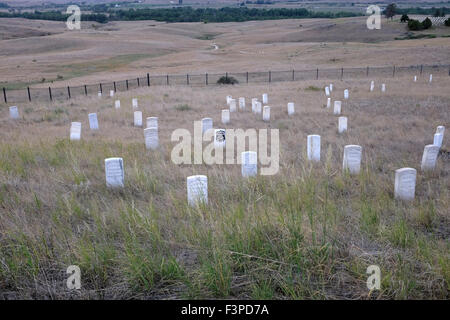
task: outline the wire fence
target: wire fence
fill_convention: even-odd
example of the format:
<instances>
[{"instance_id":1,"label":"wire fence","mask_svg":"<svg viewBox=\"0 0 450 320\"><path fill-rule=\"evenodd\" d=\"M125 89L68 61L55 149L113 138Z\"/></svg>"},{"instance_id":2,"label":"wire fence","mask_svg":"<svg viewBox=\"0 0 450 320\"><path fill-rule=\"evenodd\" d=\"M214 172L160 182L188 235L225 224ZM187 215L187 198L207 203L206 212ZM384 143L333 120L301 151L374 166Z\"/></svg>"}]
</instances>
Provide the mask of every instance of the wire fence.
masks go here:
<instances>
[{"instance_id":1,"label":"wire fence","mask_svg":"<svg viewBox=\"0 0 450 320\"><path fill-rule=\"evenodd\" d=\"M218 85L219 78L229 79L234 78L241 84L258 83L266 83L286 81L317 80L323 79L338 80L357 78L382 77L398 77L412 75L432 74L437 76L442 75L446 75L450 76L450 65L417 65L415 66L396 66L374 67L344 68L299 70L277 71L253 72L220 73L208 74L162 75L154 75L146 74L146 76L132 79L79 86L55 87L41 88L9 89L3 88L3 99L5 103L22 103L36 101L49 101L70 99L79 96L99 95L100 94L109 96L111 91L116 92L121 92L143 87L179 85L198 86Z\"/></svg>"}]
</instances>

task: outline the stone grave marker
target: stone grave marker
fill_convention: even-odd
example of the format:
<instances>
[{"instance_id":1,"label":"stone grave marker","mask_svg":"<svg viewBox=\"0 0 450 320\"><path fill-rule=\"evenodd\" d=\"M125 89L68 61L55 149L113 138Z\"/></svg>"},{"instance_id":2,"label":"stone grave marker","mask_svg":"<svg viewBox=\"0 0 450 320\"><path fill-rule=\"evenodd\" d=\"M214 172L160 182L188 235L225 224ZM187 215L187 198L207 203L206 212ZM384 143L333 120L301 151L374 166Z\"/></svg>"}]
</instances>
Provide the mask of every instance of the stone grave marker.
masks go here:
<instances>
[{"instance_id":1,"label":"stone grave marker","mask_svg":"<svg viewBox=\"0 0 450 320\"><path fill-rule=\"evenodd\" d=\"M70 132L70 140L80 140L81 138L81 123L79 122L73 122L71 123Z\"/></svg>"},{"instance_id":2,"label":"stone grave marker","mask_svg":"<svg viewBox=\"0 0 450 320\"><path fill-rule=\"evenodd\" d=\"M10 108L9 106L9 110L10 118L13 119L19 119L19 114L18 107L16 106L11 106Z\"/></svg>"},{"instance_id":3,"label":"stone grave marker","mask_svg":"<svg viewBox=\"0 0 450 320\"><path fill-rule=\"evenodd\" d=\"M243 109L244 111L246 106L245 102L245 98L244 97L240 97L239 100L239 109L243 111Z\"/></svg>"},{"instance_id":4,"label":"stone grave marker","mask_svg":"<svg viewBox=\"0 0 450 320\"><path fill-rule=\"evenodd\" d=\"M158 128L158 117L147 117L146 120L146 127L148 128L153 127Z\"/></svg>"},{"instance_id":5,"label":"stone grave marker","mask_svg":"<svg viewBox=\"0 0 450 320\"><path fill-rule=\"evenodd\" d=\"M209 130L213 128L213 120L210 118L203 118L202 121L202 131L203 135L207 130Z\"/></svg>"},{"instance_id":6,"label":"stone grave marker","mask_svg":"<svg viewBox=\"0 0 450 320\"><path fill-rule=\"evenodd\" d=\"M134 126L138 127L142 127L142 120L143 116L142 115L142 111L135 111L134 114Z\"/></svg>"},{"instance_id":7,"label":"stone grave marker","mask_svg":"<svg viewBox=\"0 0 450 320\"><path fill-rule=\"evenodd\" d=\"M334 114L336 115L340 115L341 113L341 103L342 105L341 101L335 101L334 104Z\"/></svg>"},{"instance_id":8,"label":"stone grave marker","mask_svg":"<svg viewBox=\"0 0 450 320\"><path fill-rule=\"evenodd\" d=\"M307 138L307 156L308 160L317 162L320 161L321 143L321 139L320 135L308 135Z\"/></svg>"},{"instance_id":9,"label":"stone grave marker","mask_svg":"<svg viewBox=\"0 0 450 320\"><path fill-rule=\"evenodd\" d=\"M266 122L270 121L270 106L264 106L263 113L263 121L267 121Z\"/></svg>"},{"instance_id":10,"label":"stone grave marker","mask_svg":"<svg viewBox=\"0 0 450 320\"><path fill-rule=\"evenodd\" d=\"M402 168L395 171L395 185L394 190L395 198L397 199L409 201L414 199L415 194L415 190L416 176L417 172L416 169L410 168Z\"/></svg>"},{"instance_id":11,"label":"stone grave marker","mask_svg":"<svg viewBox=\"0 0 450 320\"><path fill-rule=\"evenodd\" d=\"M293 102L289 102L287 105L288 115L293 115L295 112L295 106Z\"/></svg>"},{"instance_id":12,"label":"stone grave marker","mask_svg":"<svg viewBox=\"0 0 450 320\"><path fill-rule=\"evenodd\" d=\"M338 132L341 133L346 132L347 130L347 124L348 120L347 117L342 116L338 118Z\"/></svg>"},{"instance_id":13,"label":"stone grave marker","mask_svg":"<svg viewBox=\"0 0 450 320\"><path fill-rule=\"evenodd\" d=\"M123 159L121 158L116 157L112 158L109 158L105 159L105 169L106 183L107 187L113 188L118 187L124 187L124 174Z\"/></svg>"},{"instance_id":14,"label":"stone grave marker","mask_svg":"<svg viewBox=\"0 0 450 320\"><path fill-rule=\"evenodd\" d=\"M228 124L230 121L230 110L226 109L222 110L222 123L224 124Z\"/></svg>"},{"instance_id":15,"label":"stone grave marker","mask_svg":"<svg viewBox=\"0 0 450 320\"><path fill-rule=\"evenodd\" d=\"M243 177L257 176L257 153L253 151L247 151L241 153L241 172Z\"/></svg>"},{"instance_id":16,"label":"stone grave marker","mask_svg":"<svg viewBox=\"0 0 450 320\"><path fill-rule=\"evenodd\" d=\"M343 169L344 171L348 170L351 174L358 174L360 171L362 152L362 147L358 145L346 145L344 148L343 165Z\"/></svg>"},{"instance_id":17,"label":"stone grave marker","mask_svg":"<svg viewBox=\"0 0 450 320\"><path fill-rule=\"evenodd\" d=\"M207 176L203 175L195 175L187 177L187 194L188 204L191 206L195 206L202 203L207 204L208 202L208 189Z\"/></svg>"},{"instance_id":18,"label":"stone grave marker","mask_svg":"<svg viewBox=\"0 0 450 320\"><path fill-rule=\"evenodd\" d=\"M98 122L97 114L95 113L91 113L89 114L88 114L90 129L93 130L97 130L99 129Z\"/></svg>"},{"instance_id":19,"label":"stone grave marker","mask_svg":"<svg viewBox=\"0 0 450 320\"><path fill-rule=\"evenodd\" d=\"M158 148L159 144L158 129L157 127L149 127L145 129L144 128L144 133L145 143L146 149L154 150Z\"/></svg>"},{"instance_id":20,"label":"stone grave marker","mask_svg":"<svg viewBox=\"0 0 450 320\"><path fill-rule=\"evenodd\" d=\"M432 170L435 168L440 148L437 146L433 144L434 145L426 145L424 149L421 166L421 170L424 171Z\"/></svg>"}]
</instances>

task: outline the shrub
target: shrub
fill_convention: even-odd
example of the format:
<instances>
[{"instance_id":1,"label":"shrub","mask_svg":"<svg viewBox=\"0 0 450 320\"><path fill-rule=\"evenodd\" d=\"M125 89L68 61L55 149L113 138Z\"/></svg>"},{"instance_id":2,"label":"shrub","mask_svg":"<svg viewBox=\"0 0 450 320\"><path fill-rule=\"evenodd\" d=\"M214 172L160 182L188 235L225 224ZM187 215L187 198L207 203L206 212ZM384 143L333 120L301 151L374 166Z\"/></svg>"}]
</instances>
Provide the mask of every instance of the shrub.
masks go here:
<instances>
[{"instance_id":1,"label":"shrub","mask_svg":"<svg viewBox=\"0 0 450 320\"><path fill-rule=\"evenodd\" d=\"M423 28L423 26L421 22L417 20L411 19L408 22L408 29L413 31L422 30Z\"/></svg>"},{"instance_id":2,"label":"shrub","mask_svg":"<svg viewBox=\"0 0 450 320\"><path fill-rule=\"evenodd\" d=\"M432 25L432 21L427 17L422 23L424 29L429 29Z\"/></svg>"},{"instance_id":3,"label":"shrub","mask_svg":"<svg viewBox=\"0 0 450 320\"><path fill-rule=\"evenodd\" d=\"M410 19L407 14L403 14L400 20L401 20L402 23L405 22L409 21Z\"/></svg>"},{"instance_id":4,"label":"shrub","mask_svg":"<svg viewBox=\"0 0 450 320\"><path fill-rule=\"evenodd\" d=\"M217 84L231 84L233 85L239 83L238 80L233 77L227 76L222 76L217 82Z\"/></svg>"}]
</instances>

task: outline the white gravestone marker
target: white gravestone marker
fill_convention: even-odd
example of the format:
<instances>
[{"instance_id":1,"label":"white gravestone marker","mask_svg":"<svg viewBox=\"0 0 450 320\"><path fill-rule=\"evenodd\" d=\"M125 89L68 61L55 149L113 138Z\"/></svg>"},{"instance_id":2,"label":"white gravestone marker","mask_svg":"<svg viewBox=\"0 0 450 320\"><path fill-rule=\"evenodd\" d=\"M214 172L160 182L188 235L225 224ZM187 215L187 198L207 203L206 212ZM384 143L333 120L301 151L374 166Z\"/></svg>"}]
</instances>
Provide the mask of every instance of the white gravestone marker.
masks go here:
<instances>
[{"instance_id":1,"label":"white gravestone marker","mask_svg":"<svg viewBox=\"0 0 450 320\"><path fill-rule=\"evenodd\" d=\"M115 108L118 109L122 106L121 105L120 100L116 100L115 103Z\"/></svg>"},{"instance_id":2,"label":"white gravestone marker","mask_svg":"<svg viewBox=\"0 0 450 320\"><path fill-rule=\"evenodd\" d=\"M414 82L417 82L417 76L414 76Z\"/></svg>"},{"instance_id":3,"label":"white gravestone marker","mask_svg":"<svg viewBox=\"0 0 450 320\"><path fill-rule=\"evenodd\" d=\"M434 139L433 144L439 147L440 149L442 146L443 138L443 134L439 133L435 133L434 135Z\"/></svg>"},{"instance_id":4,"label":"white gravestone marker","mask_svg":"<svg viewBox=\"0 0 450 320\"><path fill-rule=\"evenodd\" d=\"M338 118L338 131L339 133L343 133L343 132L347 131L347 117L344 117L342 116Z\"/></svg>"},{"instance_id":5,"label":"white gravestone marker","mask_svg":"<svg viewBox=\"0 0 450 320\"><path fill-rule=\"evenodd\" d=\"M226 130L224 129L215 129L214 134L214 147L217 148L221 148L225 147L226 143Z\"/></svg>"},{"instance_id":6,"label":"white gravestone marker","mask_svg":"<svg viewBox=\"0 0 450 320\"><path fill-rule=\"evenodd\" d=\"M432 73L431 75L430 73L429 79L429 83L432 83L433 77Z\"/></svg>"},{"instance_id":7,"label":"white gravestone marker","mask_svg":"<svg viewBox=\"0 0 450 320\"><path fill-rule=\"evenodd\" d=\"M321 139L320 135L308 135L307 138L307 156L308 160L315 161L317 162L320 161L321 143L320 141Z\"/></svg>"},{"instance_id":8,"label":"white gravestone marker","mask_svg":"<svg viewBox=\"0 0 450 320\"><path fill-rule=\"evenodd\" d=\"M341 111L341 101L335 101L334 104L334 114L336 115L340 115Z\"/></svg>"},{"instance_id":9,"label":"white gravestone marker","mask_svg":"<svg viewBox=\"0 0 450 320\"><path fill-rule=\"evenodd\" d=\"M207 177L204 175L196 175L187 177L187 194L188 204L191 206L195 206L199 204L199 203L203 203L207 204L208 200L208 190Z\"/></svg>"},{"instance_id":10,"label":"white gravestone marker","mask_svg":"<svg viewBox=\"0 0 450 320\"><path fill-rule=\"evenodd\" d=\"M261 114L262 112L262 103L257 101L255 107L255 113L257 114Z\"/></svg>"},{"instance_id":11,"label":"white gravestone marker","mask_svg":"<svg viewBox=\"0 0 450 320\"><path fill-rule=\"evenodd\" d=\"M210 118L203 118L202 121L202 131L203 135L207 130L209 130L213 128L213 120Z\"/></svg>"},{"instance_id":12,"label":"white gravestone marker","mask_svg":"<svg viewBox=\"0 0 450 320\"><path fill-rule=\"evenodd\" d=\"M325 92L326 96L330 96L330 91L328 86L325 87Z\"/></svg>"},{"instance_id":13,"label":"white gravestone marker","mask_svg":"<svg viewBox=\"0 0 450 320\"><path fill-rule=\"evenodd\" d=\"M124 187L124 174L123 159L121 158L108 158L106 159L105 160L105 169L106 183L107 187Z\"/></svg>"},{"instance_id":14,"label":"white gravestone marker","mask_svg":"<svg viewBox=\"0 0 450 320\"><path fill-rule=\"evenodd\" d=\"M81 123L79 122L73 122L71 123L70 132L70 140L80 140L81 136Z\"/></svg>"},{"instance_id":15,"label":"white gravestone marker","mask_svg":"<svg viewBox=\"0 0 450 320\"><path fill-rule=\"evenodd\" d=\"M438 126L436 129L436 133L440 133L444 135L445 130L445 126Z\"/></svg>"},{"instance_id":16,"label":"white gravestone marker","mask_svg":"<svg viewBox=\"0 0 450 320\"><path fill-rule=\"evenodd\" d=\"M222 123L224 124L228 124L230 121L230 110L226 109L222 110Z\"/></svg>"},{"instance_id":17,"label":"white gravestone marker","mask_svg":"<svg viewBox=\"0 0 450 320\"><path fill-rule=\"evenodd\" d=\"M252 151L241 152L241 165L242 163L241 170L242 176L245 177L256 176L257 174L257 153Z\"/></svg>"},{"instance_id":18,"label":"white gravestone marker","mask_svg":"<svg viewBox=\"0 0 450 320\"><path fill-rule=\"evenodd\" d=\"M263 121L267 121L266 122L270 121L270 106L264 106L263 113Z\"/></svg>"},{"instance_id":19,"label":"white gravestone marker","mask_svg":"<svg viewBox=\"0 0 450 320\"><path fill-rule=\"evenodd\" d=\"M266 93L265 92L262 96L262 102L263 104L267 104L268 102L268 94Z\"/></svg>"},{"instance_id":20,"label":"white gravestone marker","mask_svg":"<svg viewBox=\"0 0 450 320\"><path fill-rule=\"evenodd\" d=\"M374 81L371 81L370 87L370 91L371 93L374 89L374 85L375 87Z\"/></svg>"},{"instance_id":21,"label":"white gravestone marker","mask_svg":"<svg viewBox=\"0 0 450 320\"><path fill-rule=\"evenodd\" d=\"M360 170L362 151L362 147L357 145L346 145L344 148L343 165L343 169L344 171L348 170L351 174L357 174L361 171Z\"/></svg>"},{"instance_id":22,"label":"white gravestone marker","mask_svg":"<svg viewBox=\"0 0 450 320\"><path fill-rule=\"evenodd\" d=\"M19 114L18 107L16 106L12 106L9 108L10 118L13 119L19 119Z\"/></svg>"},{"instance_id":23,"label":"white gravestone marker","mask_svg":"<svg viewBox=\"0 0 450 320\"><path fill-rule=\"evenodd\" d=\"M114 91L112 90L110 90L110 97L113 97L114 95Z\"/></svg>"},{"instance_id":24,"label":"white gravestone marker","mask_svg":"<svg viewBox=\"0 0 450 320\"><path fill-rule=\"evenodd\" d=\"M100 91L98 91L98 97L102 97L102 92Z\"/></svg>"},{"instance_id":25,"label":"white gravestone marker","mask_svg":"<svg viewBox=\"0 0 450 320\"><path fill-rule=\"evenodd\" d=\"M132 100L132 104L133 108L138 108L138 99L137 98L133 98Z\"/></svg>"},{"instance_id":26,"label":"white gravestone marker","mask_svg":"<svg viewBox=\"0 0 450 320\"><path fill-rule=\"evenodd\" d=\"M145 129L144 128L144 133L145 143L146 149L155 150L159 145L158 128L156 127L150 127Z\"/></svg>"},{"instance_id":27,"label":"white gravestone marker","mask_svg":"<svg viewBox=\"0 0 450 320\"><path fill-rule=\"evenodd\" d=\"M146 126L147 128L154 127L158 128L158 117L147 117L146 120Z\"/></svg>"},{"instance_id":28,"label":"white gravestone marker","mask_svg":"<svg viewBox=\"0 0 450 320\"><path fill-rule=\"evenodd\" d=\"M134 114L134 126L141 127L142 127L142 111L135 111Z\"/></svg>"},{"instance_id":29,"label":"white gravestone marker","mask_svg":"<svg viewBox=\"0 0 450 320\"><path fill-rule=\"evenodd\" d=\"M440 148L438 146L434 145L426 145L424 149L421 166L421 170L423 171L432 170L435 168L437 159L439 152Z\"/></svg>"},{"instance_id":30,"label":"white gravestone marker","mask_svg":"<svg viewBox=\"0 0 450 320\"><path fill-rule=\"evenodd\" d=\"M232 96L228 95L227 97L226 95L226 101L228 107L230 103L230 101L232 98Z\"/></svg>"},{"instance_id":31,"label":"white gravestone marker","mask_svg":"<svg viewBox=\"0 0 450 320\"><path fill-rule=\"evenodd\" d=\"M381 87L381 91L384 93L386 91L386 87L384 83L383 83Z\"/></svg>"},{"instance_id":32,"label":"white gravestone marker","mask_svg":"<svg viewBox=\"0 0 450 320\"><path fill-rule=\"evenodd\" d=\"M412 168L402 168L395 171L395 187L394 193L396 199L405 200L413 200L415 195L415 189L416 177L417 171Z\"/></svg>"},{"instance_id":33,"label":"white gravestone marker","mask_svg":"<svg viewBox=\"0 0 450 320\"><path fill-rule=\"evenodd\" d=\"M230 112L236 112L237 110L236 104L236 100L235 99L231 99L230 101L229 108Z\"/></svg>"},{"instance_id":34,"label":"white gravestone marker","mask_svg":"<svg viewBox=\"0 0 450 320\"><path fill-rule=\"evenodd\" d=\"M330 108L331 106L331 98L327 98L327 106L325 107Z\"/></svg>"},{"instance_id":35,"label":"white gravestone marker","mask_svg":"<svg viewBox=\"0 0 450 320\"><path fill-rule=\"evenodd\" d=\"M255 111L256 109L257 98L252 98L252 112L255 113L257 112Z\"/></svg>"},{"instance_id":36,"label":"white gravestone marker","mask_svg":"<svg viewBox=\"0 0 450 320\"><path fill-rule=\"evenodd\" d=\"M240 97L239 100L239 109L241 110L245 110L245 105L246 107L245 103L245 99L244 97Z\"/></svg>"},{"instance_id":37,"label":"white gravestone marker","mask_svg":"<svg viewBox=\"0 0 450 320\"><path fill-rule=\"evenodd\" d=\"M95 113L91 113L89 114L88 114L90 129L93 130L97 130L99 129L98 122L97 114Z\"/></svg>"},{"instance_id":38,"label":"white gravestone marker","mask_svg":"<svg viewBox=\"0 0 450 320\"><path fill-rule=\"evenodd\" d=\"M330 84L329 87L329 91L332 92L333 92L333 84Z\"/></svg>"},{"instance_id":39,"label":"white gravestone marker","mask_svg":"<svg viewBox=\"0 0 450 320\"><path fill-rule=\"evenodd\" d=\"M344 99L349 99L349 91L350 90L346 89L344 91Z\"/></svg>"},{"instance_id":40,"label":"white gravestone marker","mask_svg":"<svg viewBox=\"0 0 450 320\"><path fill-rule=\"evenodd\" d=\"M293 102L289 102L287 105L288 115L293 115L295 112L295 106Z\"/></svg>"}]
</instances>

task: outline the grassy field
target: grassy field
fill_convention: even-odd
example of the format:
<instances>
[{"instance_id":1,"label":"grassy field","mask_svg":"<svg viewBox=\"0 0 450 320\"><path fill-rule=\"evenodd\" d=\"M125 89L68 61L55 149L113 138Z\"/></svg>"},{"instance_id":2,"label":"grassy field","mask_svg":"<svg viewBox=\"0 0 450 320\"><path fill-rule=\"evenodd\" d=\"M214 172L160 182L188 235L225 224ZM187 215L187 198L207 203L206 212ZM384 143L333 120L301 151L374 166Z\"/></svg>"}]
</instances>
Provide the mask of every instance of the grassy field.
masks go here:
<instances>
[{"instance_id":1,"label":"grassy field","mask_svg":"<svg viewBox=\"0 0 450 320\"><path fill-rule=\"evenodd\" d=\"M448 139L444 138L436 170L430 173L419 171L424 146L432 143L436 125L450 126L450 78L436 76L431 86L423 76L416 84L410 78L376 79L376 92L368 92L370 80L336 80L332 100L342 100L344 88L350 88L350 100L343 102L343 115L348 117L349 131L343 135L337 132L337 117L325 108L324 81L292 82L267 85L244 85L202 88L178 87L154 87L118 94L123 106L116 111L113 99L92 97L51 104L27 104L19 106L20 120L8 120L8 106L0 106L0 299L36 298L149 299L209 298L300 299L448 299L450 280L449 216L450 164ZM277 175L242 179L239 165L176 165L171 162L171 132L179 127L193 131L193 122L204 117L213 117L214 127L280 129L280 171ZM137 97L144 117L159 116L160 149L153 151L145 150L142 128L133 127L132 97ZM394 170L404 167L418 168L415 200L409 203L393 200ZM188 207L186 197L186 177L195 174L208 175L209 203L199 208ZM110 190L105 187L104 159L115 156L124 158L125 184L124 190ZM352 176L342 172L343 146L356 143L363 147L362 169L360 175ZM220 125L220 113L227 94L246 97L248 110L232 113L230 125ZM250 98L268 93L272 120L267 124L250 112ZM322 139L321 163L313 164L306 160L306 138L308 134L320 134ZM80 265L82 288L78 292L66 289L66 268L70 265ZM381 266L381 291L368 292L366 268L370 265ZM70 121L82 121L82 140L69 142ZM90 112L98 112L100 131L90 131L87 119ZM288 118L286 104L292 100L296 105L296 114ZM387 87L386 94L379 91L382 81Z\"/></svg>"},{"instance_id":2,"label":"grassy field","mask_svg":"<svg viewBox=\"0 0 450 320\"><path fill-rule=\"evenodd\" d=\"M53 81L52 86L59 87L93 84L115 80L135 79L148 73L152 75L167 74L194 74L254 71L283 70L321 68L359 67L393 65L402 66L426 64L447 64L450 59L450 37L450 28L440 27L421 32L409 33L404 24L382 18L382 30L367 30L365 17L336 19L302 19L267 21L251 21L239 23L162 23L153 21L111 22L103 25L83 22L81 31L68 31L64 23L58 22L17 19L0 19L0 56L1 87L14 88L30 83L32 87L48 87L48 81L42 83L43 78ZM424 34L431 38L417 39Z\"/></svg>"}]
</instances>

